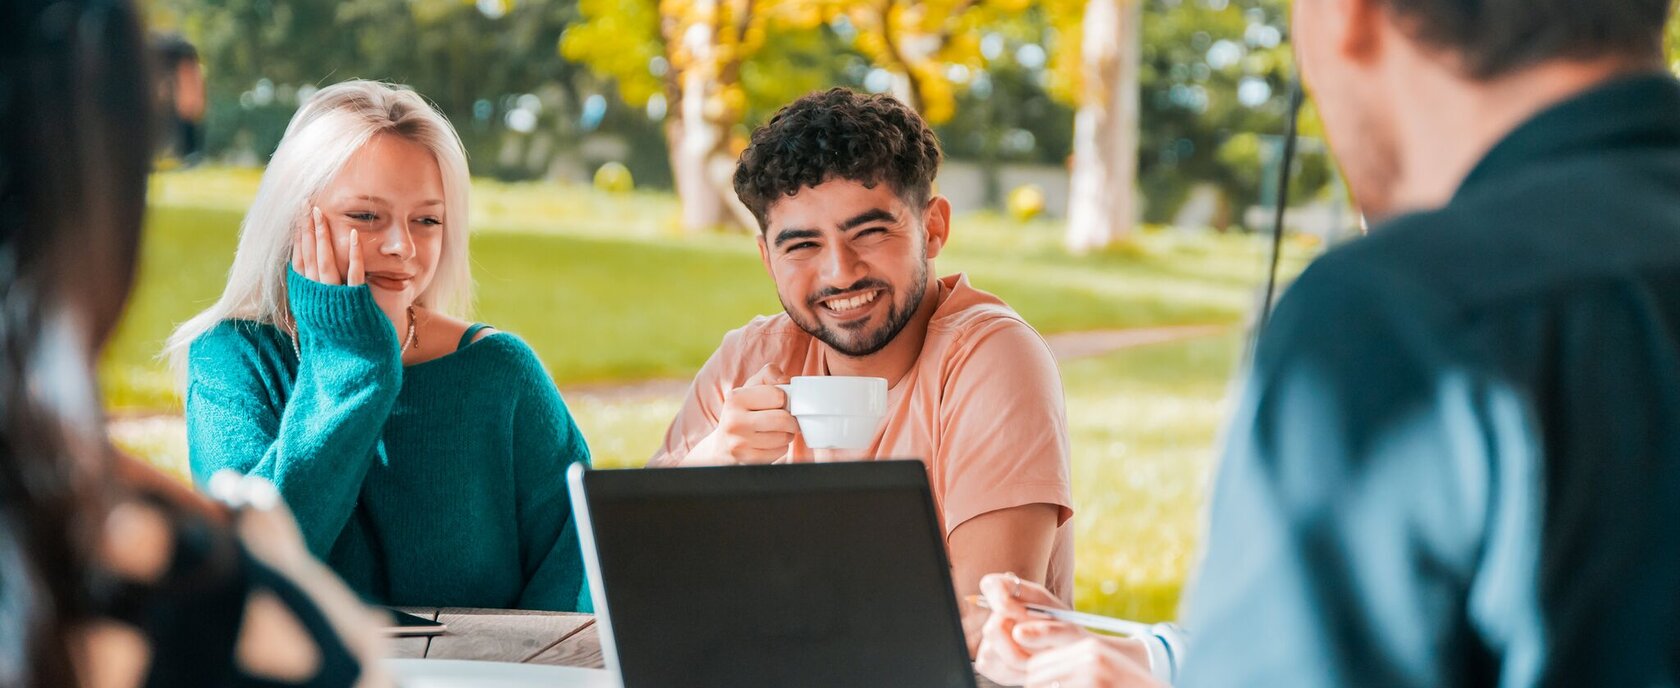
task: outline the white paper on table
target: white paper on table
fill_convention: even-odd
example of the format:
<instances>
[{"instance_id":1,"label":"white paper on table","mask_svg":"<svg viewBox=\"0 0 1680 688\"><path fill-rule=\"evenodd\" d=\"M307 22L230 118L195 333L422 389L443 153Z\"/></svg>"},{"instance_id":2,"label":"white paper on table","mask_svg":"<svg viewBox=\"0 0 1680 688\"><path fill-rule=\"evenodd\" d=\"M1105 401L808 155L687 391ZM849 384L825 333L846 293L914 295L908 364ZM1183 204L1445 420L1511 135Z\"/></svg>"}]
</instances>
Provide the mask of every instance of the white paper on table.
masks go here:
<instances>
[{"instance_id":1,"label":"white paper on table","mask_svg":"<svg viewBox=\"0 0 1680 688\"><path fill-rule=\"evenodd\" d=\"M434 659L385 659L384 664L402 688L531 688L540 686L550 688L622 688L618 676L607 670L498 662Z\"/></svg>"}]
</instances>

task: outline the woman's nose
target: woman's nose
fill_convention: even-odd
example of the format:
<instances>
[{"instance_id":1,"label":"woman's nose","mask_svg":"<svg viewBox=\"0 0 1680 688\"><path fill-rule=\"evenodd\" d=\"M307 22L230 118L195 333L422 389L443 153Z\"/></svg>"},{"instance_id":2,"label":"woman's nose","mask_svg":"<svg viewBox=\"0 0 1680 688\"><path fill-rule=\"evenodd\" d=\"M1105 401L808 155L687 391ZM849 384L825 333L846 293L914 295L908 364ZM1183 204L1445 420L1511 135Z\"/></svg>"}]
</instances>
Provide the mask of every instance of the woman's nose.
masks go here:
<instances>
[{"instance_id":1,"label":"woman's nose","mask_svg":"<svg viewBox=\"0 0 1680 688\"><path fill-rule=\"evenodd\" d=\"M411 234L406 222L395 218L385 232L379 248L381 254L404 260L412 259L414 252L414 246Z\"/></svg>"}]
</instances>

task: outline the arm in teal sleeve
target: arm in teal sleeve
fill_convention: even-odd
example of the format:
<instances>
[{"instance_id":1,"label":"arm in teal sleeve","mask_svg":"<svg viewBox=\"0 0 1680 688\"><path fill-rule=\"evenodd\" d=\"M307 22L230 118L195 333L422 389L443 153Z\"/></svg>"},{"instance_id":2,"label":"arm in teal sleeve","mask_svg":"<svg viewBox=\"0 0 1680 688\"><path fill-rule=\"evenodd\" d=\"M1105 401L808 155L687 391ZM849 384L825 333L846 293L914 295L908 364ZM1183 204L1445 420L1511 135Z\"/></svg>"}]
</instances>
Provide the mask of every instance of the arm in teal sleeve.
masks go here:
<instances>
[{"instance_id":1,"label":"arm in teal sleeve","mask_svg":"<svg viewBox=\"0 0 1680 688\"><path fill-rule=\"evenodd\" d=\"M565 477L571 463L590 463L588 447L547 372L528 348L521 373L523 390L515 410L513 443L520 546L526 584L519 601L519 608L556 611L592 611L583 565L578 535L571 508Z\"/></svg>"},{"instance_id":2,"label":"arm in teal sleeve","mask_svg":"<svg viewBox=\"0 0 1680 688\"><path fill-rule=\"evenodd\" d=\"M1206 554L1188 602L1190 641L1180 686L1457 686L1476 663L1477 643L1466 613L1488 517L1498 427L1515 417L1509 397L1467 365L1421 306L1398 310L1370 291L1399 288L1308 278L1292 289L1258 350L1255 368L1233 420L1212 496Z\"/></svg>"},{"instance_id":3,"label":"arm in teal sleeve","mask_svg":"<svg viewBox=\"0 0 1680 688\"><path fill-rule=\"evenodd\" d=\"M225 322L192 343L186 409L191 468L200 485L218 470L229 469L266 478L273 482L294 512L311 553L325 559L350 518L366 474L381 453L380 434L401 388L401 361L393 329L365 288L321 285L292 274L288 291L301 338L302 359L283 407L275 406L287 374L275 355L260 352L251 323Z\"/></svg>"}]
</instances>

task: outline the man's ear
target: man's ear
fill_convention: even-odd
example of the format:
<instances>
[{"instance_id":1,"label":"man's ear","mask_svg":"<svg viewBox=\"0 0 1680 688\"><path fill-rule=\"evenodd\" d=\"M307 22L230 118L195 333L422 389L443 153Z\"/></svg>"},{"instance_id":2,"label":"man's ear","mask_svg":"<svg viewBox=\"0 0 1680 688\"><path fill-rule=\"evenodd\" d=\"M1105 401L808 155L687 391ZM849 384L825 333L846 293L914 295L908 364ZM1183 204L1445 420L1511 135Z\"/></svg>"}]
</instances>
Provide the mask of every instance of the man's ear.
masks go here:
<instances>
[{"instance_id":1,"label":"man's ear","mask_svg":"<svg viewBox=\"0 0 1680 688\"><path fill-rule=\"evenodd\" d=\"M929 201L923 217L923 223L926 246L926 258L931 259L936 258L949 238L951 214L951 206L948 200L944 196L935 195Z\"/></svg>"},{"instance_id":2,"label":"man's ear","mask_svg":"<svg viewBox=\"0 0 1680 688\"><path fill-rule=\"evenodd\" d=\"M1327 26L1338 38L1335 45L1339 56L1358 64L1368 64L1376 60L1383 50L1384 30L1395 18L1384 0L1330 0L1319 4L1328 6Z\"/></svg>"},{"instance_id":3,"label":"man's ear","mask_svg":"<svg viewBox=\"0 0 1680 688\"><path fill-rule=\"evenodd\" d=\"M774 274L771 265L769 255L769 249L767 241L768 228L762 228L757 238L757 245L762 264L768 274L773 278Z\"/></svg>"},{"instance_id":4,"label":"man's ear","mask_svg":"<svg viewBox=\"0 0 1680 688\"><path fill-rule=\"evenodd\" d=\"M1310 72L1313 65L1322 63L1367 66L1378 59L1384 48L1385 30L1394 18L1386 5L1387 0L1296 0L1291 6L1290 29L1297 62L1303 72ZM1304 74L1311 86L1312 74Z\"/></svg>"}]
</instances>

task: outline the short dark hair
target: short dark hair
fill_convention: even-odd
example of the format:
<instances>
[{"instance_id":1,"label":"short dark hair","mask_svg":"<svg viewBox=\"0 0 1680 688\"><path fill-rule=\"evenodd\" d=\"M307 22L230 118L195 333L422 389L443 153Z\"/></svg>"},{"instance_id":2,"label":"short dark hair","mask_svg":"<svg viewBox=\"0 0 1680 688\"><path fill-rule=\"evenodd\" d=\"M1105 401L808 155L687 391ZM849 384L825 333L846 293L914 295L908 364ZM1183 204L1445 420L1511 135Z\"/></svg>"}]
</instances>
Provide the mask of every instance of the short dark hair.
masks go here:
<instances>
[{"instance_id":1,"label":"short dark hair","mask_svg":"<svg viewBox=\"0 0 1680 688\"><path fill-rule=\"evenodd\" d=\"M938 141L922 117L900 101L885 95L867 95L839 88L807 95L782 108L771 120L753 133L750 144L742 154L733 180L736 193L758 220L761 232L766 229L770 205L805 188L838 178L859 182L871 188L883 182L915 209L924 209L931 198L932 184L943 156Z\"/></svg>"},{"instance_id":2,"label":"short dark hair","mask_svg":"<svg viewBox=\"0 0 1680 688\"><path fill-rule=\"evenodd\" d=\"M172 67L180 63L190 61L195 62L199 61L199 54L195 46L184 37L178 34L164 34L154 38L154 49L164 67Z\"/></svg>"},{"instance_id":3,"label":"short dark hair","mask_svg":"<svg viewBox=\"0 0 1680 688\"><path fill-rule=\"evenodd\" d=\"M1458 53L1467 77L1488 80L1550 59L1590 59L1616 55L1661 59L1662 37L1672 0L1384 0L1417 41Z\"/></svg>"}]
</instances>

